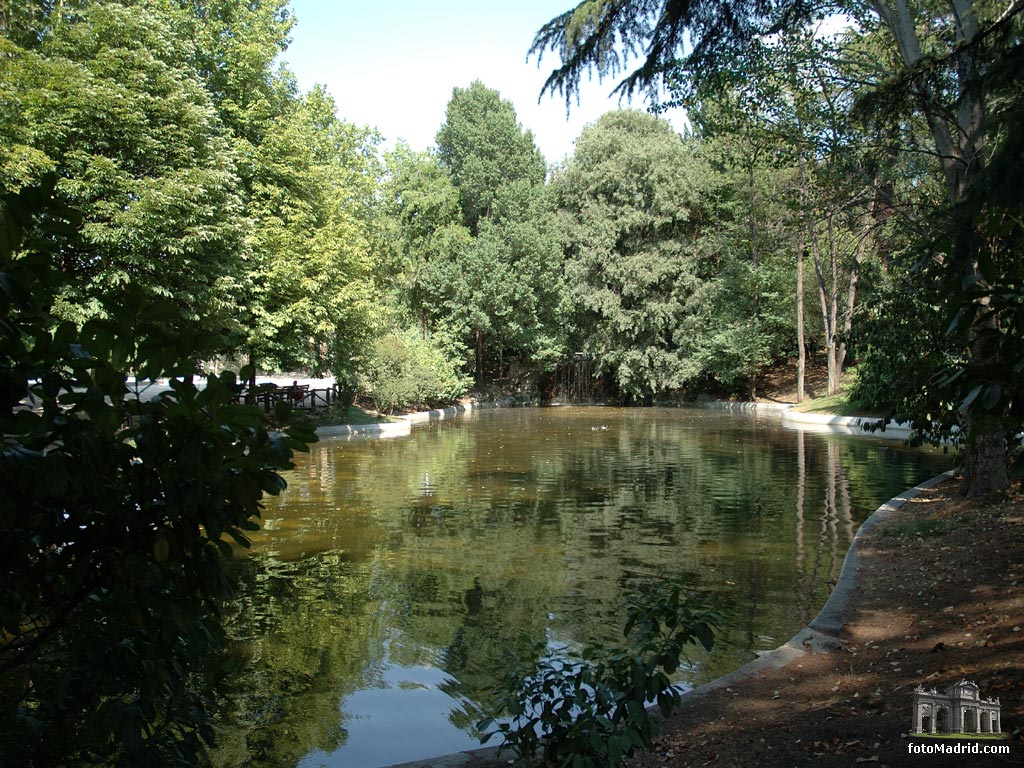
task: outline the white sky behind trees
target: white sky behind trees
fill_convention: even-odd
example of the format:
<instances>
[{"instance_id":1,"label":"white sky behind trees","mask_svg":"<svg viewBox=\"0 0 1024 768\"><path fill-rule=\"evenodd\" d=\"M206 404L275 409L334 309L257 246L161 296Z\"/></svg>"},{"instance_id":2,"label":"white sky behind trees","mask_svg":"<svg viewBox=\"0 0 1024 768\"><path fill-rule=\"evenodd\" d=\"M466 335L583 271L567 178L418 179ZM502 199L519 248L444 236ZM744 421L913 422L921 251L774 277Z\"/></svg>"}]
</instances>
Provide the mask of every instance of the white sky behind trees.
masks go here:
<instances>
[{"instance_id":1,"label":"white sky behind trees","mask_svg":"<svg viewBox=\"0 0 1024 768\"><path fill-rule=\"evenodd\" d=\"M284 60L296 75L300 89L308 92L317 82L325 86L337 102L339 117L353 123L378 128L390 148L400 138L419 151L432 145L454 87L466 87L477 78L514 104L520 124L533 132L536 143L550 165L572 153L573 143L585 125L619 106L617 99L607 96L618 81L586 83L579 105L574 103L567 119L564 98L546 96L538 103L539 92L549 72L560 62L549 52L538 69L536 57L526 62L526 53L537 30L550 19L574 5L576 0L518 0L499 2L484 0L392 0L292 0L291 6L297 20ZM667 116L679 131L685 126L681 111ZM621 106L646 109L642 96Z\"/></svg>"}]
</instances>

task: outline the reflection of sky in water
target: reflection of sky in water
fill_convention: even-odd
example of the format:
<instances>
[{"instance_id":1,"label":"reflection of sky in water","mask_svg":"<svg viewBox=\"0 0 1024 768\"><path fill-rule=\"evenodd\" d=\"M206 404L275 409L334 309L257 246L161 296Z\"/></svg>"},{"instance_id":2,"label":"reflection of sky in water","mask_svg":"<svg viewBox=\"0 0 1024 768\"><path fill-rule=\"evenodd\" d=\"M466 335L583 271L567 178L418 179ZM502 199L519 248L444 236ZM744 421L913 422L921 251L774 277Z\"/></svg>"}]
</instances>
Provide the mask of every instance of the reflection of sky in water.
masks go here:
<instances>
[{"instance_id":1,"label":"reflection of sky in water","mask_svg":"<svg viewBox=\"0 0 1024 768\"><path fill-rule=\"evenodd\" d=\"M344 699L342 707L347 738L344 749L329 753L315 749L299 761L300 768L376 768L479 747L479 740L450 723L448 712L460 703L442 689L456 683L453 677L436 668L424 666L404 666L385 661L373 686L353 693Z\"/></svg>"},{"instance_id":2,"label":"reflection of sky in water","mask_svg":"<svg viewBox=\"0 0 1024 768\"><path fill-rule=\"evenodd\" d=\"M415 427L410 437L393 440L326 441L298 459L285 494L269 501L251 554L236 561L244 585L231 628L243 667L234 683L236 710L214 761L218 768L300 766L380 766L478 747L472 731L507 663L506 653L524 640L573 646L620 637L622 589L639 577L693 575L730 618L713 653L694 653L686 673L693 684L720 675L786 640L815 614L830 590L856 525L882 501L948 467L948 458L873 438L829 437L784 429L776 419L679 409L560 408L478 412L459 420Z\"/></svg>"}]
</instances>

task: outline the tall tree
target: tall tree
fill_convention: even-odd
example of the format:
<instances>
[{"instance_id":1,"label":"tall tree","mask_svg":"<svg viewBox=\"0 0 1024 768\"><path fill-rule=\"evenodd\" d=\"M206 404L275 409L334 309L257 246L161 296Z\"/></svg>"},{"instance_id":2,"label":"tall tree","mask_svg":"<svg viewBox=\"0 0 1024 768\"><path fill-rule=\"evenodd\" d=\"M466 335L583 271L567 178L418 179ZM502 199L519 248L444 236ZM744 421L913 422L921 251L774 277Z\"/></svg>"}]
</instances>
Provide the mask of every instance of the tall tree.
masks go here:
<instances>
[{"instance_id":1,"label":"tall tree","mask_svg":"<svg viewBox=\"0 0 1024 768\"><path fill-rule=\"evenodd\" d=\"M16 165L7 169L22 179L4 179L5 185L23 183L41 168L59 173L55 192L73 229L63 241L58 258L62 270L71 277L56 300L59 315L80 322L101 314L123 294L135 290L173 300L179 309L176 327L221 322L231 311L220 277L232 271L242 231L234 165L228 138L219 122L201 78L190 68L192 42L178 37L174 15L155 7L141 14L138 8L115 2L85 3L73 13L52 12L34 50L18 49L4 59L5 83L19 83L18 110L22 113L14 125L24 125Z\"/></svg>"},{"instance_id":2,"label":"tall tree","mask_svg":"<svg viewBox=\"0 0 1024 768\"><path fill-rule=\"evenodd\" d=\"M388 250L387 270L396 295L391 303L396 307L408 305L424 337L445 316L441 311L443 299L448 289L448 263L457 259L471 241L471 235L463 223L458 191L446 170L441 167L435 153L413 151L401 143L386 159L387 177L383 190L384 206L383 223Z\"/></svg>"},{"instance_id":3,"label":"tall tree","mask_svg":"<svg viewBox=\"0 0 1024 768\"><path fill-rule=\"evenodd\" d=\"M246 240L245 267L239 286L243 308L245 347L255 361L278 370L330 371L342 379L354 375L354 360L375 329L376 306L373 274L375 263L372 211L369 201L379 184L373 133L338 120L333 99L320 88L316 89L294 102L264 130L260 144L253 150L254 168L248 208L254 225Z\"/></svg>"},{"instance_id":4,"label":"tall tree","mask_svg":"<svg viewBox=\"0 0 1024 768\"><path fill-rule=\"evenodd\" d=\"M680 387L700 373L696 337L698 309L706 287L695 242L705 224L701 190L704 167L693 151L662 119L636 111L609 112L582 132L572 157L553 181L565 231L567 291L575 313L576 334L583 350L598 361L601 370L611 372L624 395L640 399Z\"/></svg>"},{"instance_id":5,"label":"tall tree","mask_svg":"<svg viewBox=\"0 0 1024 768\"><path fill-rule=\"evenodd\" d=\"M183 36L195 41L192 60L195 69L204 79L222 121L233 137L234 149L240 159L240 173L244 182L249 183L248 162L254 149L261 143L264 133L287 107L296 90L293 76L285 70L277 68L278 57L286 50L294 20L288 8L288 0L203 0L196 2L181 0L160 0L164 5L176 8Z\"/></svg>"},{"instance_id":6,"label":"tall tree","mask_svg":"<svg viewBox=\"0 0 1024 768\"><path fill-rule=\"evenodd\" d=\"M716 262L716 300L708 320L709 336L701 340L708 372L729 386L745 384L751 399L756 397L757 376L764 367L791 352L794 346L794 306L803 294L793 291L793 252L790 167L794 156L777 124L778 115L762 107L766 102L753 90L738 83L727 93L719 92L687 103L701 149L713 170L711 206L717 226L702 234Z\"/></svg>"},{"instance_id":7,"label":"tall tree","mask_svg":"<svg viewBox=\"0 0 1024 768\"><path fill-rule=\"evenodd\" d=\"M444 314L475 353L475 365L478 383L490 365L504 372L513 358L541 369L552 366L557 357L554 313L559 306L561 258L550 202L544 187L546 165L530 133L519 125L512 104L478 81L465 89L455 88L446 111L446 120L437 133L438 158L458 191L463 220L473 240L449 262L443 301Z\"/></svg>"},{"instance_id":8,"label":"tall tree","mask_svg":"<svg viewBox=\"0 0 1024 768\"><path fill-rule=\"evenodd\" d=\"M865 135L857 130L849 110L854 99L850 83L861 73L843 71L840 44L811 30L777 35L770 41L759 41L748 54L744 70L726 73L690 94L684 85L681 102L688 105L702 136L730 140L727 165L738 166L747 178L746 213L749 235L747 244L734 246L750 251L755 270L764 246L759 243L762 230L786 238L797 263L797 304L803 301L802 274L804 249L813 256L814 282L821 312L822 345L828 367L828 394L838 394L853 322L861 270L873 247L873 221L869 215L875 181L866 167ZM777 191L770 195L758 195L754 175L758 166L777 169ZM760 297L755 293L749 303L755 327L762 311ZM758 213L781 201L789 203L790 213L775 205L771 218ZM803 360L804 339L798 339L799 360ZM801 308L797 330L804 316Z\"/></svg>"},{"instance_id":9,"label":"tall tree","mask_svg":"<svg viewBox=\"0 0 1024 768\"><path fill-rule=\"evenodd\" d=\"M459 193L465 222L473 234L477 233L480 219L490 212L498 189L504 184L521 180L537 185L543 184L546 172L546 162L536 146L531 132L522 128L518 121L513 105L479 81L475 81L467 88L455 88L446 109L445 122L438 131L436 140L440 162L448 170Z\"/></svg>"}]
</instances>

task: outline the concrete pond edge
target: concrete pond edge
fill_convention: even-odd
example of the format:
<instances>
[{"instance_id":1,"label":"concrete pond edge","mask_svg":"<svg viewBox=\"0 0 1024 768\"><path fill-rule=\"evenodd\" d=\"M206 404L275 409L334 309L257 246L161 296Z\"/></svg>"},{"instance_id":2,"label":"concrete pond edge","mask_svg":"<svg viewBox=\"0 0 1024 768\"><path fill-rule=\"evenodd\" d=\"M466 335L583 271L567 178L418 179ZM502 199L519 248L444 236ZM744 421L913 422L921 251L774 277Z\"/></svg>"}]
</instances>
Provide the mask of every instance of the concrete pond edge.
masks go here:
<instances>
[{"instance_id":1,"label":"concrete pond edge","mask_svg":"<svg viewBox=\"0 0 1024 768\"><path fill-rule=\"evenodd\" d=\"M931 478L884 502L860 525L848 550L835 585L829 597L814 619L784 644L759 656L736 670L683 693L683 700L696 698L784 666L811 653L827 652L840 649L845 626L861 565L861 553L865 536L889 518L906 503L926 490L955 477L952 470ZM318 428L316 432L319 437L342 437L363 434L369 436L385 437L409 435L413 424L451 419L473 410L501 407L498 403L469 403L405 415L400 422L358 425L342 425ZM715 402L696 406L717 410L759 411L776 415L800 428L817 426L828 431L871 435L864 425L878 422L872 419L793 412L788 404ZM493 746L391 765L386 768L461 768L472 763L499 762L499 746ZM905 439L910 429L903 424L893 424L873 435Z\"/></svg>"},{"instance_id":2,"label":"concrete pond edge","mask_svg":"<svg viewBox=\"0 0 1024 768\"><path fill-rule=\"evenodd\" d=\"M409 435L414 424L453 419L469 411L498 407L496 404L475 402L471 401L448 407L413 413L398 417L400 421L350 425L337 425L318 427L315 431L319 438L344 437L358 435L366 435L380 437L393 437Z\"/></svg>"},{"instance_id":3,"label":"concrete pond edge","mask_svg":"<svg viewBox=\"0 0 1024 768\"><path fill-rule=\"evenodd\" d=\"M748 412L776 416L788 427L846 434L851 434L905 440L910 436L912 430L909 424L890 421L883 425L880 419L868 417L849 417L795 411L792 404L781 403L712 401L687 404L700 409ZM356 435L370 435L378 437L393 437L410 435L412 425L455 418L467 412L475 410L510 407L508 403L467 401L453 406L408 414L398 417L400 421L351 425L337 425L318 427L315 432L320 438L345 437Z\"/></svg>"},{"instance_id":4,"label":"concrete pond edge","mask_svg":"<svg viewBox=\"0 0 1024 768\"><path fill-rule=\"evenodd\" d=\"M838 416L833 414L796 411L793 403L757 402L707 401L694 404L697 408L713 410L724 410L734 412L748 412L776 416L788 427L817 431L845 434L866 435L882 438L905 440L912 434L912 426L907 422L885 421L881 418L869 417Z\"/></svg>"}]
</instances>

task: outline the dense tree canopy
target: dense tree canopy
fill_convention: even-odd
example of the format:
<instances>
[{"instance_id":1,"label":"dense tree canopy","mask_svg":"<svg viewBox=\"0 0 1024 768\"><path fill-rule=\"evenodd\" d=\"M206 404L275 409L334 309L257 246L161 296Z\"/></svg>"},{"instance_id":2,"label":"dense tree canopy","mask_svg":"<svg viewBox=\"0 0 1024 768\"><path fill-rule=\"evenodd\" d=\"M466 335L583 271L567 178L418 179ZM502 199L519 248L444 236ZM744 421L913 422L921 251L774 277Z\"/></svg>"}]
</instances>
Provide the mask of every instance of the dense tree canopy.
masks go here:
<instances>
[{"instance_id":1,"label":"dense tree canopy","mask_svg":"<svg viewBox=\"0 0 1024 768\"><path fill-rule=\"evenodd\" d=\"M475 81L467 88L455 88L446 109L445 121L437 133L438 156L459 192L465 223L475 235L481 218L490 213L496 196L503 185L517 181L538 185L543 183L546 171L545 160L535 145L532 134L523 130L517 119L513 105L479 81Z\"/></svg>"},{"instance_id":2,"label":"dense tree canopy","mask_svg":"<svg viewBox=\"0 0 1024 768\"><path fill-rule=\"evenodd\" d=\"M557 314L561 288L561 253L545 183L546 165L530 134L519 125L513 105L478 80L465 89L455 88L446 111L446 120L437 133L438 160L458 192L463 220L471 237L459 251L456 232L446 228L447 256L435 261L442 279L433 281L435 292L430 313L455 333L467 346L474 349L477 381L483 383L485 369L495 367L501 372L512 358L529 366L550 367L559 355Z\"/></svg>"},{"instance_id":3,"label":"dense tree canopy","mask_svg":"<svg viewBox=\"0 0 1024 768\"><path fill-rule=\"evenodd\" d=\"M247 238L238 304L249 311L243 313L245 346L255 360L278 370L302 369L317 372L352 373L353 359L372 336L377 314L372 277L374 264L372 198L377 188L377 171L372 150L373 136L337 119L334 100L319 88L295 102L268 126L253 154L255 173L248 205L254 226Z\"/></svg>"},{"instance_id":4,"label":"dense tree canopy","mask_svg":"<svg viewBox=\"0 0 1024 768\"><path fill-rule=\"evenodd\" d=\"M622 78L617 88L626 95L640 89L657 99L663 85L671 85L688 99L703 93L728 92L737 72L756 77L764 49L782 37L797 35L830 15L841 14L853 21L843 53L862 63L853 99L826 101L833 126L861 107L868 123L883 129L882 142L891 164L901 149L927 150L935 165L928 172L943 179L946 201L932 210L941 214L943 241L919 239L919 255L939 247L945 312L958 319L951 327L963 331L965 356L931 392L948 401L958 401L966 436L965 488L975 495L1006 487L1007 441L1020 427L1008 380L1012 322L989 309L992 297L1015 285L1007 255L1019 251L1019 240L995 246L984 230L986 202L1003 208L1008 201L990 199L980 183L989 158L1003 158L1008 135L985 120L987 98L1017 100L1003 88L1005 64L1019 58L1022 4L966 0L942 6L880 0L868 5L845 3L808 4L797 0L741 0L725 3L698 1L679 3L666 0L586 0L539 29L530 52L539 56L553 50L562 59L545 84L546 91L562 93L570 103L585 75L595 71L600 77L624 75L630 54L641 53L641 64ZM923 121L927 140L907 140ZM828 326L828 304L839 301L837 290L823 300ZM968 304L960 300L964 286L973 286ZM869 37L875 43L870 55L860 43ZM839 346L838 323L828 333ZM808 232L812 245L821 244L816 233ZM811 63L825 61L812 52ZM777 104L787 104L784 93Z\"/></svg>"},{"instance_id":5,"label":"dense tree canopy","mask_svg":"<svg viewBox=\"0 0 1024 768\"><path fill-rule=\"evenodd\" d=\"M59 179L55 192L69 222L59 252L59 267L71 278L57 299L55 313L78 322L104 314L104 309L134 289L173 300L179 308L178 326L226 315L230 307L219 278L235 265L242 231L234 165L229 141L199 74L189 66L192 42L178 39L175 14L155 8L144 14L118 3L87 3L66 23L54 24L34 48L17 50L4 59L5 79L17 89L18 122L28 127L20 153L21 168L11 169L21 181L32 181L33 170L57 172Z\"/></svg>"}]
</instances>

